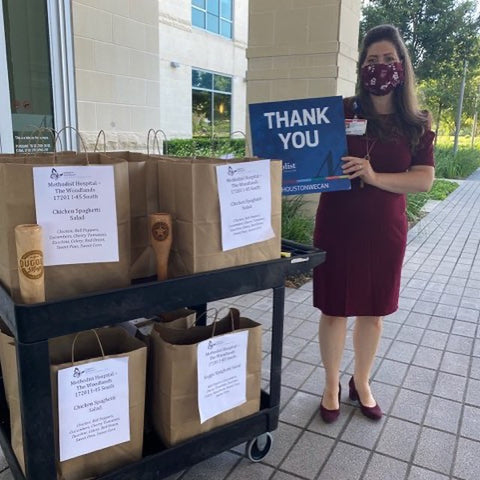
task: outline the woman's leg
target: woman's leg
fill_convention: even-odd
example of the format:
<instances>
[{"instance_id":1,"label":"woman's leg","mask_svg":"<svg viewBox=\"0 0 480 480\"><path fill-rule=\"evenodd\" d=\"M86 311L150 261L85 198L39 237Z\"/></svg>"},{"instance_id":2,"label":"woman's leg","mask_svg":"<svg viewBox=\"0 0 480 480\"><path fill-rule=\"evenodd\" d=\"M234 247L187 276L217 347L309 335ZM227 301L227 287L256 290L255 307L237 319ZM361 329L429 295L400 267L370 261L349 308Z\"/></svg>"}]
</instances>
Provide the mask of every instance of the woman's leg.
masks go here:
<instances>
[{"instance_id":1,"label":"woman's leg","mask_svg":"<svg viewBox=\"0 0 480 480\"><path fill-rule=\"evenodd\" d=\"M339 371L344 349L347 321L346 317L335 317L322 314L319 326L319 341L321 357L325 370L325 388L323 396L322 404L326 409L333 410L339 408L338 398L339 384Z\"/></svg>"},{"instance_id":2,"label":"woman's leg","mask_svg":"<svg viewBox=\"0 0 480 480\"><path fill-rule=\"evenodd\" d=\"M353 343L355 355L354 378L355 385L362 404L367 407L371 407L375 406L376 402L372 395L369 384L370 374L382 331L382 317L366 316L361 316L356 319L353 335Z\"/></svg>"}]
</instances>

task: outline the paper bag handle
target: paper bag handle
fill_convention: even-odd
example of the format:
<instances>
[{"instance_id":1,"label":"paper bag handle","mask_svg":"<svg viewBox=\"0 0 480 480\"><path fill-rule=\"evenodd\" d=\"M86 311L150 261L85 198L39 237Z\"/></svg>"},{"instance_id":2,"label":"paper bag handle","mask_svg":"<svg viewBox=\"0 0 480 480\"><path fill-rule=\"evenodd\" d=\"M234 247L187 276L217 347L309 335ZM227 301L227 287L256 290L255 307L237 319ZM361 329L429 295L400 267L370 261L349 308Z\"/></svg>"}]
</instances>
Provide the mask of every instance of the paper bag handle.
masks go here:
<instances>
[{"instance_id":1,"label":"paper bag handle","mask_svg":"<svg viewBox=\"0 0 480 480\"><path fill-rule=\"evenodd\" d=\"M210 312L213 311L214 313L214 318L213 322L217 322L216 321L218 314L218 309L214 308L216 307L212 307L208 309L207 309L200 314L201 315L196 315L195 321L192 326L197 326L197 322L202 318L207 316L209 311Z\"/></svg>"},{"instance_id":2,"label":"paper bag handle","mask_svg":"<svg viewBox=\"0 0 480 480\"><path fill-rule=\"evenodd\" d=\"M75 362L74 357L74 350L76 341L80 334L88 332L93 332L95 335L99 345L102 356L102 358L105 358L105 355L103 347L97 332L94 328L83 332L79 332L76 334L72 343L72 348L71 352L72 356L72 366Z\"/></svg>"},{"instance_id":3,"label":"paper bag handle","mask_svg":"<svg viewBox=\"0 0 480 480\"><path fill-rule=\"evenodd\" d=\"M165 143L167 141L167 137L164 131L161 129L154 130L152 127L148 132L147 137L147 155L151 155L149 150L150 146L150 135L153 134L153 146L152 150L154 150L156 143L157 147L158 154L160 154L160 146L158 136L159 132L163 135Z\"/></svg>"},{"instance_id":4,"label":"paper bag handle","mask_svg":"<svg viewBox=\"0 0 480 480\"><path fill-rule=\"evenodd\" d=\"M235 331L234 316L232 308L226 307L222 307L225 308L229 308L229 313L231 320L231 326L232 332ZM216 321L217 323L218 315L219 311L217 311L213 322L212 333L212 337L216 336L215 335ZM222 310L221 308L220 311Z\"/></svg>"},{"instance_id":5,"label":"paper bag handle","mask_svg":"<svg viewBox=\"0 0 480 480\"><path fill-rule=\"evenodd\" d=\"M77 128L70 126L67 125L61 129L57 132L56 141L58 141L62 132L67 130L68 129L73 130L76 134L80 141L84 150L87 167L89 165L88 154L87 148L83 138Z\"/></svg>"},{"instance_id":6,"label":"paper bag handle","mask_svg":"<svg viewBox=\"0 0 480 480\"><path fill-rule=\"evenodd\" d=\"M152 128L151 127L148 131L147 136L147 155L150 155L150 135L153 134L153 147L155 146L155 142L156 134L154 129Z\"/></svg>"},{"instance_id":7,"label":"paper bag handle","mask_svg":"<svg viewBox=\"0 0 480 480\"><path fill-rule=\"evenodd\" d=\"M106 137L105 132L102 128L98 133L96 139L96 140L94 148L94 152L97 152L97 149L99 141L101 134L103 137L103 153L106 153Z\"/></svg>"}]
</instances>

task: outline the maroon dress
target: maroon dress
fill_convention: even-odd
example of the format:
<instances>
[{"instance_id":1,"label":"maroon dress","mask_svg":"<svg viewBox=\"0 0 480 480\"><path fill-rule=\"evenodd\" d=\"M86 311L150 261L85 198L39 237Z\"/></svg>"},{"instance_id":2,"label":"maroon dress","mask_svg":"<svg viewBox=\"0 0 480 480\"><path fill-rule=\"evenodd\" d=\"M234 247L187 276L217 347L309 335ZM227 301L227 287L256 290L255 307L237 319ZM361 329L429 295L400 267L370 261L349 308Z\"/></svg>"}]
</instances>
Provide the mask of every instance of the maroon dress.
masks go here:
<instances>
[{"instance_id":1,"label":"maroon dress","mask_svg":"<svg viewBox=\"0 0 480 480\"><path fill-rule=\"evenodd\" d=\"M314 269L313 291L314 295L314 305L328 316L385 316L397 310L400 284L401 269L406 246L407 226L405 195L389 192L366 184L361 188L360 179L353 179L351 190L325 193L321 195L317 211L314 235L314 245L326 251L326 261ZM373 171L387 173L405 172L410 166L421 165L434 166L433 151L434 133L429 130L422 136L413 156L405 136L382 141L371 137L347 135L348 155L364 158L369 150ZM353 118L353 112L348 105L352 102L345 102L345 118ZM389 121L390 116L385 116L385 122Z\"/></svg>"}]
</instances>

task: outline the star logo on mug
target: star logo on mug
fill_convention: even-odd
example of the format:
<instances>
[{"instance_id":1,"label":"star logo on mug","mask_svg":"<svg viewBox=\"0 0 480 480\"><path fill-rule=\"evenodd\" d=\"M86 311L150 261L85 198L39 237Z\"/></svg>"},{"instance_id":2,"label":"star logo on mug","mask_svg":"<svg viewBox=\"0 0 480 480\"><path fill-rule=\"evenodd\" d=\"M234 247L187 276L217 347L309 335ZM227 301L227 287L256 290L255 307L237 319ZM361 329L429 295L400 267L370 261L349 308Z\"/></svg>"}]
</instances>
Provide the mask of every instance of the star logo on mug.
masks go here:
<instances>
[{"instance_id":1,"label":"star logo on mug","mask_svg":"<svg viewBox=\"0 0 480 480\"><path fill-rule=\"evenodd\" d=\"M152 227L152 232L153 238L157 241L163 241L167 239L169 237L170 231L168 224L164 222L156 222Z\"/></svg>"}]
</instances>

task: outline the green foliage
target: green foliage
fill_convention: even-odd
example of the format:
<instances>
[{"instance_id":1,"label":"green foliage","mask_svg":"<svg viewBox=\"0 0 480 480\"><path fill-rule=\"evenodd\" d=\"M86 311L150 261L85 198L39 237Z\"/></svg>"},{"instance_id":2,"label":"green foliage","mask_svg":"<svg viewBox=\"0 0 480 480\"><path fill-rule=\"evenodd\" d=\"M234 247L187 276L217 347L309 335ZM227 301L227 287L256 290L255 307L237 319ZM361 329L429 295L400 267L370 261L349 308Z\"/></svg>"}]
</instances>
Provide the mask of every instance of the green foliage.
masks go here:
<instances>
[{"instance_id":1,"label":"green foliage","mask_svg":"<svg viewBox=\"0 0 480 480\"><path fill-rule=\"evenodd\" d=\"M428 193L424 192L417 193L411 193L406 195L407 205L406 211L408 222L414 222L420 220L421 216L421 211L423 207L429 199Z\"/></svg>"},{"instance_id":2,"label":"green foliage","mask_svg":"<svg viewBox=\"0 0 480 480\"><path fill-rule=\"evenodd\" d=\"M431 112L433 119L433 125L432 129L441 133L450 134L454 132L459 99L460 85L462 75L459 71L458 74L453 75L439 76L436 78L424 80L418 83L418 91L422 106L426 108ZM480 70L469 67L467 71L465 92L463 102L461 125L463 128L460 132L470 135L472 131L473 122L472 118L478 108L480 81Z\"/></svg>"},{"instance_id":3,"label":"green foliage","mask_svg":"<svg viewBox=\"0 0 480 480\"><path fill-rule=\"evenodd\" d=\"M433 121L432 129L438 133L441 123L448 132L452 132L456 129L454 120L458 101L459 83L458 77L451 77L447 78L437 77L439 78L429 79L419 82L418 87L418 92L422 107L430 111Z\"/></svg>"},{"instance_id":4,"label":"green foliage","mask_svg":"<svg viewBox=\"0 0 480 480\"><path fill-rule=\"evenodd\" d=\"M480 167L480 150L463 147L459 148L455 157L453 154L453 149L451 148L437 145L435 152L435 160L436 164L435 171L437 178L462 179L467 177Z\"/></svg>"},{"instance_id":5,"label":"green foliage","mask_svg":"<svg viewBox=\"0 0 480 480\"><path fill-rule=\"evenodd\" d=\"M436 179L429 194L429 199L442 201L451 193L458 188L458 183L452 181L440 179Z\"/></svg>"},{"instance_id":6,"label":"green foliage","mask_svg":"<svg viewBox=\"0 0 480 480\"><path fill-rule=\"evenodd\" d=\"M428 200L443 200L458 187L457 183L452 181L440 179L436 179L430 192L424 192L407 194L407 207L406 212L408 221L414 223L420 220L422 209Z\"/></svg>"},{"instance_id":7,"label":"green foliage","mask_svg":"<svg viewBox=\"0 0 480 480\"><path fill-rule=\"evenodd\" d=\"M288 196L282 198L282 238L305 244L312 244L313 240L314 219L301 211L305 203L303 196Z\"/></svg>"},{"instance_id":8,"label":"green foliage","mask_svg":"<svg viewBox=\"0 0 480 480\"><path fill-rule=\"evenodd\" d=\"M207 156L210 157L219 157L223 155L231 154L235 157L245 157L245 139L215 138L194 138L192 139L174 139L163 142L163 151L165 155L169 155L185 157Z\"/></svg>"},{"instance_id":9,"label":"green foliage","mask_svg":"<svg viewBox=\"0 0 480 480\"><path fill-rule=\"evenodd\" d=\"M441 148L446 149L452 149L454 144L454 136L444 135L439 135L436 139L435 146L436 144L436 152ZM459 141L458 145L462 148L469 149L471 148L471 139L472 141L470 134L465 136L459 136ZM480 144L479 139L475 139L474 145L479 144L478 147L474 147L477 149L477 155L480 156L480 148L479 150Z\"/></svg>"},{"instance_id":10,"label":"green foliage","mask_svg":"<svg viewBox=\"0 0 480 480\"><path fill-rule=\"evenodd\" d=\"M363 16L360 27L361 37L372 27L381 24L392 23L400 29L410 53L417 74L421 79L434 78L440 76L451 75L459 70L465 58L473 65L479 63L478 40L478 34L480 30L480 22L475 0L370 0L364 3Z\"/></svg>"},{"instance_id":11,"label":"green foliage","mask_svg":"<svg viewBox=\"0 0 480 480\"><path fill-rule=\"evenodd\" d=\"M458 187L457 183L446 180L442 180L436 179L430 192L423 192L407 194L407 207L406 212L408 221L414 223L420 220L422 209L428 200L443 200Z\"/></svg>"},{"instance_id":12,"label":"green foliage","mask_svg":"<svg viewBox=\"0 0 480 480\"><path fill-rule=\"evenodd\" d=\"M480 17L475 0L364 0L360 30L360 39L372 27L380 24L391 23L400 29L411 56L419 84L419 91L422 106L431 111L434 121L434 130L439 131L441 125L450 132L454 131L464 62L468 64L464 97L462 123L474 115L475 99L480 83Z\"/></svg>"},{"instance_id":13,"label":"green foliage","mask_svg":"<svg viewBox=\"0 0 480 480\"><path fill-rule=\"evenodd\" d=\"M444 179L463 179L467 177L480 167L480 150L461 146L454 157L452 147L447 142L445 138L440 137L435 150L435 160L436 164L435 171L436 178L430 192L425 192L410 194L407 195L407 217L410 222L417 222L421 217L421 212L422 208L429 199L436 200L443 200L458 187L458 184Z\"/></svg>"}]
</instances>

